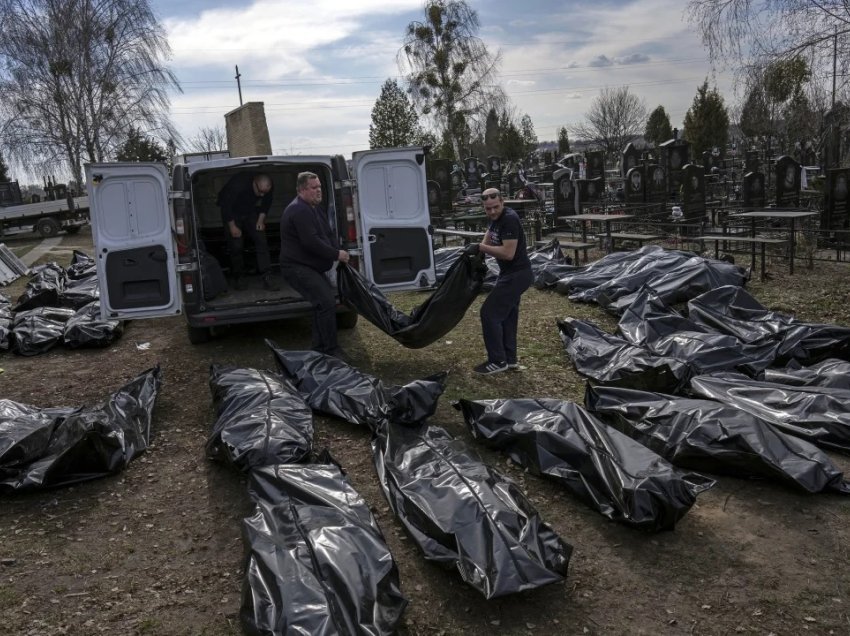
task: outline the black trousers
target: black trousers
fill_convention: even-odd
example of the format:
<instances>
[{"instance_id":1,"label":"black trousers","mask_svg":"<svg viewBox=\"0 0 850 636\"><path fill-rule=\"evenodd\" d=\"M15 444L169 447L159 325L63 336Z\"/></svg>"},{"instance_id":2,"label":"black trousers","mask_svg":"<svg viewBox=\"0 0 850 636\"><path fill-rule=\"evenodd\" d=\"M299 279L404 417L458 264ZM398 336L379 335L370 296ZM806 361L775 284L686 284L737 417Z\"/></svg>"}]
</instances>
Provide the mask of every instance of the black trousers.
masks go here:
<instances>
[{"instance_id":1,"label":"black trousers","mask_svg":"<svg viewBox=\"0 0 850 636\"><path fill-rule=\"evenodd\" d=\"M246 217L236 218L235 223L242 233L240 237L235 238L231 235L229 227L225 227L225 232L231 267L231 273L235 278L245 274L245 264L243 251L245 246L245 239L248 238L254 246L257 260L257 269L260 274L264 274L271 269L270 254L265 232L256 230L257 214L252 214Z\"/></svg>"},{"instance_id":2,"label":"black trousers","mask_svg":"<svg viewBox=\"0 0 850 636\"><path fill-rule=\"evenodd\" d=\"M290 264L281 264L282 277L313 307L312 328L312 349L325 354L335 355L338 351L337 327L336 322L336 300L334 290L329 280L324 274L306 266Z\"/></svg>"},{"instance_id":3,"label":"black trousers","mask_svg":"<svg viewBox=\"0 0 850 636\"><path fill-rule=\"evenodd\" d=\"M509 274L499 276L495 285L482 305L480 312L483 336L489 362L504 362L513 363L517 362L517 345L518 315L521 296L530 286L534 278L530 268Z\"/></svg>"}]
</instances>

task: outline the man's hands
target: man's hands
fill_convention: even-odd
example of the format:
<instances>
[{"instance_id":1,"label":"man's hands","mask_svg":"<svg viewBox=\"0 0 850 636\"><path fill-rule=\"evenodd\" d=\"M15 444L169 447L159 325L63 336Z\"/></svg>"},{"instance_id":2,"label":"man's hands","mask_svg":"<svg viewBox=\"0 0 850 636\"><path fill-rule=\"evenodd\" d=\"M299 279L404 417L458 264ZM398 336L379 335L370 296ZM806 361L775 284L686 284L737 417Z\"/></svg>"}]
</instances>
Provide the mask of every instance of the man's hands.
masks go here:
<instances>
[{"instance_id":1,"label":"man's hands","mask_svg":"<svg viewBox=\"0 0 850 636\"><path fill-rule=\"evenodd\" d=\"M259 231L264 231L265 229L265 216L261 214L258 218L256 225L256 230Z\"/></svg>"},{"instance_id":2,"label":"man's hands","mask_svg":"<svg viewBox=\"0 0 850 636\"><path fill-rule=\"evenodd\" d=\"M229 221L228 224L229 231L232 238L239 238L243 235L240 229L234 221Z\"/></svg>"},{"instance_id":3,"label":"man's hands","mask_svg":"<svg viewBox=\"0 0 850 636\"><path fill-rule=\"evenodd\" d=\"M471 243L464 247L464 254L471 256L475 256L479 254L480 248L480 243Z\"/></svg>"},{"instance_id":4,"label":"man's hands","mask_svg":"<svg viewBox=\"0 0 850 636\"><path fill-rule=\"evenodd\" d=\"M344 250L339 250L338 255L338 261L342 262L347 264L350 260L350 256L348 252Z\"/></svg>"}]
</instances>

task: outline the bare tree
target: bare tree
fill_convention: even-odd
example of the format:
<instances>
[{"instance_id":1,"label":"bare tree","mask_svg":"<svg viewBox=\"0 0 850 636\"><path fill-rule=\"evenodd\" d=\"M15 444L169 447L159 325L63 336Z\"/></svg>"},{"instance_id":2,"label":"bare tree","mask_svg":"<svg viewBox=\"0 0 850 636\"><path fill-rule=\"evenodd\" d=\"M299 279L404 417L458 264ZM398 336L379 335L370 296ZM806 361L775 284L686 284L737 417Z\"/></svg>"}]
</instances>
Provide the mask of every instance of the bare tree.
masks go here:
<instances>
[{"instance_id":1,"label":"bare tree","mask_svg":"<svg viewBox=\"0 0 850 636\"><path fill-rule=\"evenodd\" d=\"M423 114L431 115L438 130L449 138L456 158L462 158L458 134L465 127L476 129L483 135L484 125L478 120L484 120L491 107L499 108L504 102L504 92L494 83L500 56L490 54L485 44L477 35L479 24L477 13L463 0L428 0L424 6L425 19L408 24L403 47L399 54L399 66L405 74L413 102Z\"/></svg>"},{"instance_id":2,"label":"bare tree","mask_svg":"<svg viewBox=\"0 0 850 636\"><path fill-rule=\"evenodd\" d=\"M226 132L224 128L220 126L212 127L201 127L195 135L189 139L187 147L190 152L208 152L223 151L227 150L227 143Z\"/></svg>"},{"instance_id":3,"label":"bare tree","mask_svg":"<svg viewBox=\"0 0 850 636\"><path fill-rule=\"evenodd\" d=\"M3 144L9 155L28 168L65 165L78 183L82 183L82 162L107 160L126 137L132 126L162 139L176 138L177 134L167 117L169 87L179 89L177 78L163 65L170 52L165 36L152 11L148 0L0 0L0 94L4 95L0 108Z\"/></svg>"},{"instance_id":4,"label":"bare tree","mask_svg":"<svg viewBox=\"0 0 850 636\"><path fill-rule=\"evenodd\" d=\"M628 85L617 88L604 87L585 115L586 123L573 126L570 131L574 138L580 138L601 143L608 153L620 152L628 142L643 132L647 116L647 108L644 102L629 90Z\"/></svg>"}]
</instances>

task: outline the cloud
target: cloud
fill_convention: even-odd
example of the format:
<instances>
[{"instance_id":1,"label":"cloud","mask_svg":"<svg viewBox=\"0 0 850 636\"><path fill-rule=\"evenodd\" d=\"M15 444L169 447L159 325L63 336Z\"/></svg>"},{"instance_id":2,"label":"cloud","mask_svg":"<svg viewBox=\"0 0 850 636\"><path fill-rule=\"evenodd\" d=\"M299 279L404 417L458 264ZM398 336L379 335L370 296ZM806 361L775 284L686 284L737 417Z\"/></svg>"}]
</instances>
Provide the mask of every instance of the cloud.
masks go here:
<instances>
[{"instance_id":1,"label":"cloud","mask_svg":"<svg viewBox=\"0 0 850 636\"><path fill-rule=\"evenodd\" d=\"M606 67L611 66L615 63L613 60L605 55L599 55L593 59L589 62L588 66L593 67Z\"/></svg>"},{"instance_id":2,"label":"cloud","mask_svg":"<svg viewBox=\"0 0 850 636\"><path fill-rule=\"evenodd\" d=\"M511 79L505 82L506 86L517 86L522 87L529 86L533 86L537 84L537 82L532 80L523 80Z\"/></svg>"},{"instance_id":3,"label":"cloud","mask_svg":"<svg viewBox=\"0 0 850 636\"><path fill-rule=\"evenodd\" d=\"M641 53L633 53L633 54L625 56L613 58L615 62L620 65L628 65L648 62L652 59L648 55Z\"/></svg>"}]
</instances>

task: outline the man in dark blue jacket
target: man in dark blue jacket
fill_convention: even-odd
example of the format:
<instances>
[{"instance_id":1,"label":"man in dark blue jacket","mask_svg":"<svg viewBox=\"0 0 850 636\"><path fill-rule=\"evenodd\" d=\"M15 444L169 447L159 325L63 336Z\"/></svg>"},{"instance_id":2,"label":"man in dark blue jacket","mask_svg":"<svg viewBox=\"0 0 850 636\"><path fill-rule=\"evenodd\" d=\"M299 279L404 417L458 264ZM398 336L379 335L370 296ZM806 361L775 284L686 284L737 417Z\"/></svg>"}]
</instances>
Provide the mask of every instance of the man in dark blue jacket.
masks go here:
<instances>
[{"instance_id":1,"label":"man in dark blue jacket","mask_svg":"<svg viewBox=\"0 0 850 636\"><path fill-rule=\"evenodd\" d=\"M312 348L322 353L339 357L344 355L337 342L336 308L335 292L326 274L337 261L344 263L350 261L348 252L340 249L338 240L328 221L326 212L319 206L322 200L322 187L318 176L311 172L303 172L298 175L296 184L297 196L286 208L281 219L281 252L280 261L283 278L313 306Z\"/></svg>"},{"instance_id":2,"label":"man in dark blue jacket","mask_svg":"<svg viewBox=\"0 0 850 636\"><path fill-rule=\"evenodd\" d=\"M271 270L270 255L265 232L265 220L272 202L272 181L268 175L242 172L232 176L219 192L217 203L221 208L231 265L231 273L236 289L246 289L247 285L244 280L245 266L243 252L245 235L251 240L255 248L258 271L262 277L265 288L274 291L279 288L271 281Z\"/></svg>"}]
</instances>

